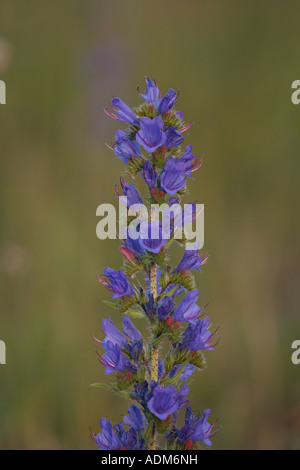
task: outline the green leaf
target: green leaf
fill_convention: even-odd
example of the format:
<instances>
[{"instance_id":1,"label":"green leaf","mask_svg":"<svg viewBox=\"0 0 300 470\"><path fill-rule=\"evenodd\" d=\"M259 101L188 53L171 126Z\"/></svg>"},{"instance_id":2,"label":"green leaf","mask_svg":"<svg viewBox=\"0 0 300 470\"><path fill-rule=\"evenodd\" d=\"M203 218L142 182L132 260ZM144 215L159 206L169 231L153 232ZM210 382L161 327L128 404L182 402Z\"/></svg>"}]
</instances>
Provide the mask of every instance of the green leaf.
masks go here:
<instances>
[{"instance_id":1,"label":"green leaf","mask_svg":"<svg viewBox=\"0 0 300 470\"><path fill-rule=\"evenodd\" d=\"M113 308L117 308L117 304L114 303L109 301L103 300L104 303L109 306Z\"/></svg>"},{"instance_id":2,"label":"green leaf","mask_svg":"<svg viewBox=\"0 0 300 470\"><path fill-rule=\"evenodd\" d=\"M154 425L153 421L151 421L149 422L143 437L148 442L152 440L153 440L153 429Z\"/></svg>"},{"instance_id":3,"label":"green leaf","mask_svg":"<svg viewBox=\"0 0 300 470\"><path fill-rule=\"evenodd\" d=\"M183 271L181 272L173 272L171 276L170 277L170 283L178 284L182 285L185 289L189 290L189 291L195 288L195 283L194 278L191 273L187 271Z\"/></svg>"},{"instance_id":4,"label":"green leaf","mask_svg":"<svg viewBox=\"0 0 300 470\"><path fill-rule=\"evenodd\" d=\"M175 286L174 288L167 292L162 293L164 294L159 295L160 298L167 296L169 297L175 293L178 288L178 286Z\"/></svg>"},{"instance_id":5,"label":"green leaf","mask_svg":"<svg viewBox=\"0 0 300 470\"><path fill-rule=\"evenodd\" d=\"M184 362L176 373L172 378L168 378L168 376L164 381L163 379L163 383L169 385L175 383L180 377L184 369L188 362L188 360Z\"/></svg>"},{"instance_id":6,"label":"green leaf","mask_svg":"<svg viewBox=\"0 0 300 470\"><path fill-rule=\"evenodd\" d=\"M127 315L133 318L144 318L145 316L143 312L138 310L132 310L130 309L125 312L126 314Z\"/></svg>"},{"instance_id":7,"label":"green leaf","mask_svg":"<svg viewBox=\"0 0 300 470\"><path fill-rule=\"evenodd\" d=\"M114 387L108 384L102 383L93 383L95 384L90 384L90 386L95 387L101 388L105 388L116 393L126 399L131 399L131 394L123 391L121 391Z\"/></svg>"},{"instance_id":8,"label":"green leaf","mask_svg":"<svg viewBox=\"0 0 300 470\"><path fill-rule=\"evenodd\" d=\"M154 340L152 344L153 344L153 347L158 347L158 346L163 339L163 338L168 337L168 333L165 332L165 333L160 334L160 336Z\"/></svg>"}]
</instances>

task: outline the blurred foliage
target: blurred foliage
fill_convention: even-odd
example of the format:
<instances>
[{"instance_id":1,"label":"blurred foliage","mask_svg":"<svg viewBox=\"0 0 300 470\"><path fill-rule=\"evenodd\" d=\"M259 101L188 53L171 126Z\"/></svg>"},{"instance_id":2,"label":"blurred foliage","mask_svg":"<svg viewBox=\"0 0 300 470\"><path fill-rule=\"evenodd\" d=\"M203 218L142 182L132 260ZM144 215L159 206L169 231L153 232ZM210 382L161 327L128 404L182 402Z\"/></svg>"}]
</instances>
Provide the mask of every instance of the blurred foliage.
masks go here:
<instances>
[{"instance_id":1,"label":"blurred foliage","mask_svg":"<svg viewBox=\"0 0 300 470\"><path fill-rule=\"evenodd\" d=\"M181 99L177 108L183 111L185 120L194 122L187 140L198 155L205 154L204 165L190 184L190 199L205 204L205 249L210 251L210 261L196 277L202 304L210 303L207 311L214 326L219 326L222 339L215 351L207 354L208 366L192 383L193 403L199 409L212 408L212 417L219 417L222 428L214 439L215 449L300 449L299 368L291 363L291 342L300 337L299 312L299 130L300 108L291 103L291 82L299 78L299 1L283 2L190 0L184 4L176 0L142 2L81 0L41 2L37 0L0 0L0 77L7 85L7 104L0 108L1 165L0 184L1 231L0 236L0 339L7 343L7 366L0 366L0 449L87 449L96 447L89 437L89 427L98 432L100 416L111 417L116 424L128 404L103 390L90 388L89 383L104 381L103 371L97 360L91 336L101 337L101 318L115 314L102 301L110 297L95 277L107 264L116 269L122 263L117 241L99 241L96 236L96 208L100 203L116 203L113 185L118 182L123 165L103 143L113 141L118 124L105 116L103 109L114 94L133 107L141 102L135 87L143 87L145 74L156 79L164 93L170 88L180 89Z\"/></svg>"}]
</instances>

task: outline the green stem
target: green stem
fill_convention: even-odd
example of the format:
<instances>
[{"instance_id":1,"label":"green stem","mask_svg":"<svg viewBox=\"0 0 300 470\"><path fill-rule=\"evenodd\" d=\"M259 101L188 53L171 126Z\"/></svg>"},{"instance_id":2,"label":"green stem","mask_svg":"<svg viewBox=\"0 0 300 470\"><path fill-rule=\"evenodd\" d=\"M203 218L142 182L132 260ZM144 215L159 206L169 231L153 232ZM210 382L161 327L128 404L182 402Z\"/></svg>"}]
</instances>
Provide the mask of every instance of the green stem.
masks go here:
<instances>
[{"instance_id":1,"label":"green stem","mask_svg":"<svg viewBox=\"0 0 300 470\"><path fill-rule=\"evenodd\" d=\"M151 354L151 380L158 381L158 348L154 347L152 347ZM151 263L150 279L150 283L151 293L153 294L154 300L155 301L157 297L157 268L155 262ZM153 439L149 447L149 450L155 450L156 444L156 437L155 428L153 428L152 439L153 437Z\"/></svg>"}]
</instances>

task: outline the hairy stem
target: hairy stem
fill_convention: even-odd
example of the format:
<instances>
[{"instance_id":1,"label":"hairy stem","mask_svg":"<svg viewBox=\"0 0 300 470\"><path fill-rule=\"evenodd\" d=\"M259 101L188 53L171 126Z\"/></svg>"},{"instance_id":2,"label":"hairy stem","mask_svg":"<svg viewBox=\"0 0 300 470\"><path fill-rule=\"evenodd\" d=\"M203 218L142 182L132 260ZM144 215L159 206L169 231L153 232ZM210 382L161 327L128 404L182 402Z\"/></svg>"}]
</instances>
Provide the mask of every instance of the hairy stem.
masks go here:
<instances>
[{"instance_id":1,"label":"hairy stem","mask_svg":"<svg viewBox=\"0 0 300 470\"><path fill-rule=\"evenodd\" d=\"M158 348L154 347L152 347L151 356L151 380L158 381ZM157 268L155 263L153 262L151 265L150 278L150 282L151 292L153 295L155 301L157 297ZM149 447L150 450L155 450L156 444L156 438L155 427L153 430L153 439Z\"/></svg>"}]
</instances>

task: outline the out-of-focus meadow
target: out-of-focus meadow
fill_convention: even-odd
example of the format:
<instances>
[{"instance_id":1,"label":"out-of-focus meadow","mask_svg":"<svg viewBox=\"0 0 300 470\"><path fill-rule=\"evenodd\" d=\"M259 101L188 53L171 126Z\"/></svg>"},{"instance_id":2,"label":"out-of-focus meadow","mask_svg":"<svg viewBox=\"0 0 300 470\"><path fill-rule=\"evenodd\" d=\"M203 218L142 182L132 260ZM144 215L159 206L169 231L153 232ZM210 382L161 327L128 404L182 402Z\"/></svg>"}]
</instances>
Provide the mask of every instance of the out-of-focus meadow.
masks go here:
<instances>
[{"instance_id":1,"label":"out-of-focus meadow","mask_svg":"<svg viewBox=\"0 0 300 470\"><path fill-rule=\"evenodd\" d=\"M118 182L123 165L104 144L113 141L118 124L102 112L112 95L121 97L131 107L141 103L136 86L144 87L145 75L156 79L164 93L170 88L180 89L181 98L177 106L193 125L186 137L196 153L205 155L204 165L189 183L190 199L205 204L205 248L210 254L210 262L195 276L200 292L199 305L210 304L207 311L214 327L220 326L221 341L214 351L207 353L208 368L195 376L192 386L192 404L198 409L210 408L222 427L213 442L215 449L300 449L300 367L291 363L291 342L300 338L299 305L299 192L300 107L291 103L291 83L299 78L300 2L222 1L176 0L159 2L75 0L71 1L0 0L0 77L7 85L7 104L0 107L1 170L0 175L1 214L0 251L0 339L6 342L8 364L0 366L0 449L92 449L96 447L89 436L89 427L98 432L100 416L110 417L117 424L128 405L106 391L88 387L92 383L107 380L95 354L92 336L101 337L101 318L108 315L120 322L102 301L110 299L109 294L97 281L96 276L107 264L117 270L122 260L117 240L99 241L96 236L96 207L102 203L117 203L113 185Z\"/></svg>"}]
</instances>

